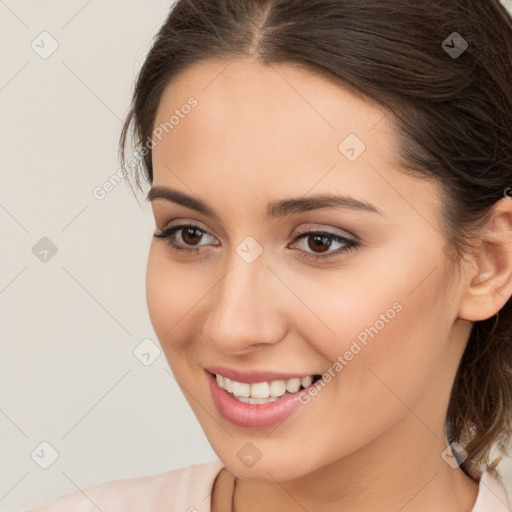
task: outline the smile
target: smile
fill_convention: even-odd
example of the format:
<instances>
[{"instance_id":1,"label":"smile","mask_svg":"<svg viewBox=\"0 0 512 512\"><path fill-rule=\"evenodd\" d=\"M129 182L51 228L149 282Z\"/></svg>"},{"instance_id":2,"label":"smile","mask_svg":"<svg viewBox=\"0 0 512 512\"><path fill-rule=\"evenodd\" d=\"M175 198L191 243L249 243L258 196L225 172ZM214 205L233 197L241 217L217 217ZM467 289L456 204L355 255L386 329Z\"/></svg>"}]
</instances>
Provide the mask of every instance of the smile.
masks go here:
<instances>
[{"instance_id":1,"label":"smile","mask_svg":"<svg viewBox=\"0 0 512 512\"><path fill-rule=\"evenodd\" d=\"M215 406L222 417L234 425L249 428L264 428L273 426L280 423L306 403L305 400L301 400L301 394L306 393L322 376L315 374L302 377L279 374L266 374L265 377L287 377L262 380L263 375L259 373L249 374L241 374L231 370L231 377L239 376L240 380L235 380L224 375L217 370L214 374L209 368L206 373L211 395ZM252 382L241 382L242 378Z\"/></svg>"},{"instance_id":2,"label":"smile","mask_svg":"<svg viewBox=\"0 0 512 512\"><path fill-rule=\"evenodd\" d=\"M250 384L233 380L220 374L216 374L216 380L218 385L229 393L236 399L241 402L249 404L265 404L277 401L280 397L295 394L300 390L306 388L321 378L321 375L315 375L293 378L286 380L281 379L277 380L259 382Z\"/></svg>"}]
</instances>

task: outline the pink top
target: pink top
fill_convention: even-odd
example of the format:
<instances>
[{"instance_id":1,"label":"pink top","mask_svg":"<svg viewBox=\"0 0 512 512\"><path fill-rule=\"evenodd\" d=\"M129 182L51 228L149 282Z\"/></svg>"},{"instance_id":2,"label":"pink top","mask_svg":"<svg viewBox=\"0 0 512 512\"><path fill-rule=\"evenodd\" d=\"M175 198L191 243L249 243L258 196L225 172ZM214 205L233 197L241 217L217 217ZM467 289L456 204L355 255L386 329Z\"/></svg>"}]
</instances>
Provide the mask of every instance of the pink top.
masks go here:
<instances>
[{"instance_id":1,"label":"pink top","mask_svg":"<svg viewBox=\"0 0 512 512\"><path fill-rule=\"evenodd\" d=\"M42 506L25 510L24 512L96 512L101 511L108 512L210 512L210 495L214 479L223 466L221 461L197 464L160 473L146 476L122 479L106 482L64 495ZM479 482L479 493L472 512L510 512L508 497L499 477L487 471L483 473L476 471Z\"/></svg>"}]
</instances>

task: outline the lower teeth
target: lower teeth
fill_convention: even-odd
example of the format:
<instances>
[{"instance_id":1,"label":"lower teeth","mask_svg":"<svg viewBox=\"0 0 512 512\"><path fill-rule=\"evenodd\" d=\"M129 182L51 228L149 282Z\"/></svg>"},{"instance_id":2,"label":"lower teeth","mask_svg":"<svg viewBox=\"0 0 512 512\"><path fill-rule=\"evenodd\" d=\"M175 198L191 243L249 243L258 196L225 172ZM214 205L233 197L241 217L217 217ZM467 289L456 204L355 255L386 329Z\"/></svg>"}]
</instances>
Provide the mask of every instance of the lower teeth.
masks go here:
<instances>
[{"instance_id":1,"label":"lower teeth","mask_svg":"<svg viewBox=\"0 0 512 512\"><path fill-rule=\"evenodd\" d=\"M279 397L270 397L266 399L249 397L238 397L234 395L232 396L239 401L249 404L264 404L273 402L279 399L277 398Z\"/></svg>"},{"instance_id":2,"label":"lower teeth","mask_svg":"<svg viewBox=\"0 0 512 512\"><path fill-rule=\"evenodd\" d=\"M230 393L231 396L237 400L248 404L264 404L273 402L283 397L289 395L294 394L296 393L289 393L288 390L285 394L279 397L260 398L246 397L241 397L237 396L232 393ZM302 386L298 389L300 390L303 389Z\"/></svg>"}]
</instances>

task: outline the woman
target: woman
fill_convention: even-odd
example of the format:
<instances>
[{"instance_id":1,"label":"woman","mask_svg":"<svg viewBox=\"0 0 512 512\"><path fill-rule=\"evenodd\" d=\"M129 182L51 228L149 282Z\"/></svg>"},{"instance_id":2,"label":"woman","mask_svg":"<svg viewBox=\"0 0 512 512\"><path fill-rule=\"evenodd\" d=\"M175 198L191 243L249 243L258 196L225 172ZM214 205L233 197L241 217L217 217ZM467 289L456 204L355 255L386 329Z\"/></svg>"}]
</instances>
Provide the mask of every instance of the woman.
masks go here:
<instances>
[{"instance_id":1,"label":"woman","mask_svg":"<svg viewBox=\"0 0 512 512\"><path fill-rule=\"evenodd\" d=\"M497 0L178 0L160 30L138 76L131 110L120 138L123 163L152 186L148 193L156 226L147 266L147 301L152 324L175 377L220 460L147 476L108 482L66 495L32 511L269 511L510 511L506 490L496 467L510 437L512 400L512 137L512 18ZM132 129L139 160L126 157L126 143Z\"/></svg>"}]
</instances>

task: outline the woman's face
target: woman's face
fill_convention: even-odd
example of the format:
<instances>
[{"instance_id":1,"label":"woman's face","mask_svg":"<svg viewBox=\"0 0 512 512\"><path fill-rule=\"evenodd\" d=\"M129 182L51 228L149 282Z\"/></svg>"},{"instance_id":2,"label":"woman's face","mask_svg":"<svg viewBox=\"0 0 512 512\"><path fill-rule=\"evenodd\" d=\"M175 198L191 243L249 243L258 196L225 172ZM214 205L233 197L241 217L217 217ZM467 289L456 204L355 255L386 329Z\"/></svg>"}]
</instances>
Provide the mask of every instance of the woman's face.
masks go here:
<instances>
[{"instance_id":1,"label":"woman's face","mask_svg":"<svg viewBox=\"0 0 512 512\"><path fill-rule=\"evenodd\" d=\"M397 146L390 114L324 77L290 65L269 67L247 60L201 62L188 69L165 91L158 110L153 139L154 187L165 187L192 198L186 205L155 195L151 202L158 234L167 227L190 224L196 227L180 229L167 239L153 238L147 268L147 300L151 321L172 370L212 446L226 466L242 478L260 480L297 478L339 460L366 461L377 455L385 457L404 444L417 453L445 446L443 430L450 389L471 325L457 316L462 287L449 281L439 217L441 191L431 182L399 173ZM237 394L282 393L289 378L324 374L319 383L265 405L243 403L219 387L206 369L241 382L235 385ZM322 203L326 196L346 198ZM210 210L194 207L199 201ZM182 250L170 248L171 240Z\"/></svg>"}]
</instances>

